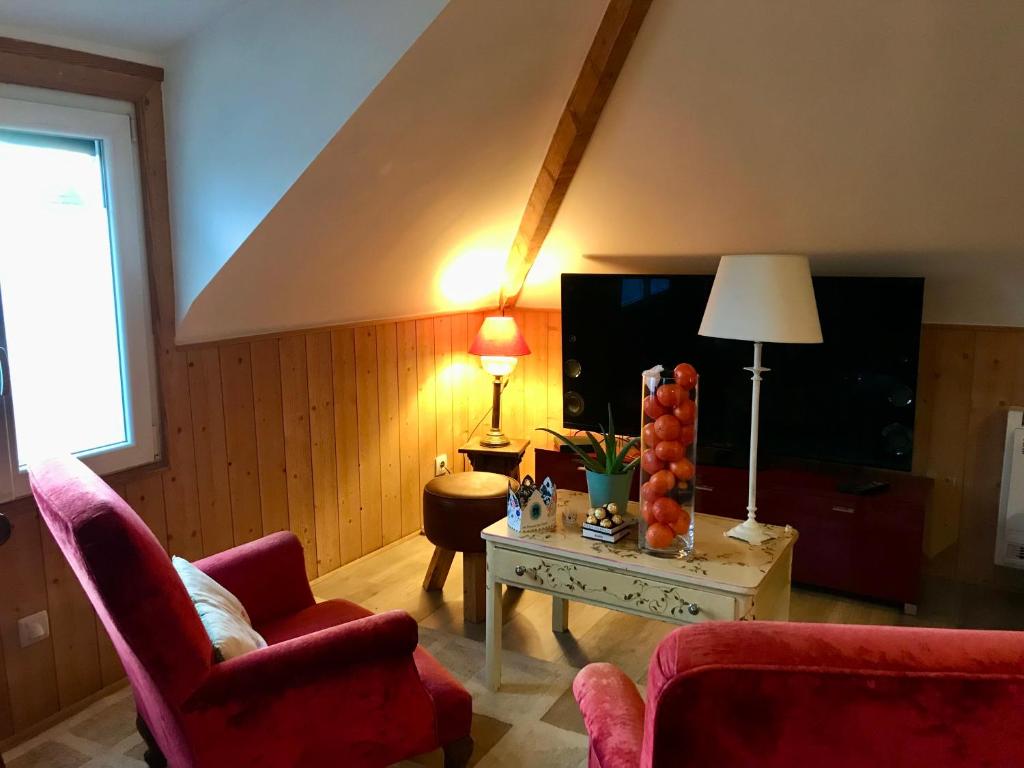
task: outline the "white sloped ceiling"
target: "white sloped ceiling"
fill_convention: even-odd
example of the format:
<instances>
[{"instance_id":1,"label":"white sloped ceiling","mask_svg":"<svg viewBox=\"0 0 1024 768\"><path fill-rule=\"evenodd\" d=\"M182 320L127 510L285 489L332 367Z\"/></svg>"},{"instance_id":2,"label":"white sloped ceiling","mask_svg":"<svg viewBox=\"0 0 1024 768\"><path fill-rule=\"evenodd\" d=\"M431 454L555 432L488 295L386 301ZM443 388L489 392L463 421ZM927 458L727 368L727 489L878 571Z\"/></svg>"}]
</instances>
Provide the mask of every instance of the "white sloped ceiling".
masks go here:
<instances>
[{"instance_id":1,"label":"white sloped ceiling","mask_svg":"<svg viewBox=\"0 0 1024 768\"><path fill-rule=\"evenodd\" d=\"M495 304L507 252L555 125L604 11L604 3L591 0L451 0L354 111L335 123L336 133L258 222L253 220L261 205L247 205L247 216L235 217L231 196L250 197L250 187L263 188L258 196L262 203L277 193L264 185L264 166L278 164L275 152L289 153L288 138L280 147L244 152L228 145L204 154L220 168L190 207L202 207L209 225L206 237L193 240L196 222L180 218L175 229L179 300L178 341L187 342L360 320L409 316ZM267 98L261 106L272 120L284 114L299 135L304 131L305 111ZM242 141L247 127L231 120L231 107L222 110L234 137ZM208 246L217 256L197 270L191 262ZM178 184L175 205L192 189ZM256 40L259 55L279 59Z\"/></svg>"},{"instance_id":2,"label":"white sloped ceiling","mask_svg":"<svg viewBox=\"0 0 1024 768\"><path fill-rule=\"evenodd\" d=\"M906 274L927 276L925 319L936 322L1024 325L1024 214L1024 3L1011 0L967 4L956 0L845 1L800 0L712 2L701 0L655 0L606 108L520 303L524 306L558 306L559 271L705 271L715 266L708 254L763 252L810 253L816 271L843 274Z\"/></svg>"},{"instance_id":3,"label":"white sloped ceiling","mask_svg":"<svg viewBox=\"0 0 1024 768\"><path fill-rule=\"evenodd\" d=\"M322 149L444 7L446 0L251 0L233 5L167 54L165 89L169 177L174 241L177 312L179 323L196 296L259 224Z\"/></svg>"}]
</instances>

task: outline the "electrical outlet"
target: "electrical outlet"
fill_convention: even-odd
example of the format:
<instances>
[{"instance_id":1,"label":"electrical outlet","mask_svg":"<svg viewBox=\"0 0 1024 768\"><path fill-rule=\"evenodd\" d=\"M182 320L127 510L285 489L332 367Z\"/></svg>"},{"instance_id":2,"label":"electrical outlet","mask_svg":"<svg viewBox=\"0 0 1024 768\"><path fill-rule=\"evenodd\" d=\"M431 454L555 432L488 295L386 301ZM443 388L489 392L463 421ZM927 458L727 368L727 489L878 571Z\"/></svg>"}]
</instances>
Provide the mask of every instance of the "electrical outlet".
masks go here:
<instances>
[{"instance_id":1,"label":"electrical outlet","mask_svg":"<svg viewBox=\"0 0 1024 768\"><path fill-rule=\"evenodd\" d=\"M47 638L50 632L47 611L41 611L23 618L18 621L18 630L20 646L24 648Z\"/></svg>"},{"instance_id":2,"label":"electrical outlet","mask_svg":"<svg viewBox=\"0 0 1024 768\"><path fill-rule=\"evenodd\" d=\"M434 477L445 474L446 470L450 471L448 465L448 459L447 454L440 454L435 457L435 464Z\"/></svg>"}]
</instances>

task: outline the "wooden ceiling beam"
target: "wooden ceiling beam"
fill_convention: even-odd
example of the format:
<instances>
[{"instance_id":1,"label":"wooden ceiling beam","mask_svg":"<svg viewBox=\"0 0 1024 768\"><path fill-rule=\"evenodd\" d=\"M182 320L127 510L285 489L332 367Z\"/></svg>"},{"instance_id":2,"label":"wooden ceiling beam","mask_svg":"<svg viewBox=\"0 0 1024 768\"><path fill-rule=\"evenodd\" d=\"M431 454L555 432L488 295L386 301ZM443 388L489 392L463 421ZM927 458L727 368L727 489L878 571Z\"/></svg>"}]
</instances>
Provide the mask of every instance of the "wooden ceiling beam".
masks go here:
<instances>
[{"instance_id":1,"label":"wooden ceiling beam","mask_svg":"<svg viewBox=\"0 0 1024 768\"><path fill-rule=\"evenodd\" d=\"M565 107L557 123L554 134L529 198L507 260L500 298L500 308L509 308L515 305L527 276L549 232L612 90L650 6L652 0L610 0Z\"/></svg>"}]
</instances>

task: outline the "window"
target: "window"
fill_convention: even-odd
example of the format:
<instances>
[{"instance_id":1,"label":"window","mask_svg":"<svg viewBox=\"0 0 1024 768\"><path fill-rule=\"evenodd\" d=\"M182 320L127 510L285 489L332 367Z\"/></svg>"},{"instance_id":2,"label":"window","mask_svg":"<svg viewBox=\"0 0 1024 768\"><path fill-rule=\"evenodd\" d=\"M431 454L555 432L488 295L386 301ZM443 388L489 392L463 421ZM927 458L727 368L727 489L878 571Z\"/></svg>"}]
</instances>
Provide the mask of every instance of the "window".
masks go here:
<instances>
[{"instance_id":1,"label":"window","mask_svg":"<svg viewBox=\"0 0 1024 768\"><path fill-rule=\"evenodd\" d=\"M63 103L39 103L37 92L5 86L0 92L0 366L3 410L0 440L0 500L27 493L25 470L30 462L56 453L73 452L103 474L154 461L159 447L153 351L138 172L129 105L57 94L42 97Z\"/></svg>"}]
</instances>

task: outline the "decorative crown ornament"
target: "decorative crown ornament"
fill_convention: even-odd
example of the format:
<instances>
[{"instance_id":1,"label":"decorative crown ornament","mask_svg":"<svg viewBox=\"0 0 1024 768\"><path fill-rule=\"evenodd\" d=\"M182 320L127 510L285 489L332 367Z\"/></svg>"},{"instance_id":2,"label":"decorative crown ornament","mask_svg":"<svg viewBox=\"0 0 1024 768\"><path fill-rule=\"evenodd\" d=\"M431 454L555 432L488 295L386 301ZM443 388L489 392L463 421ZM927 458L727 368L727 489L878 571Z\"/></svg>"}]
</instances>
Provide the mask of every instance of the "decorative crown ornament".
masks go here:
<instances>
[{"instance_id":1,"label":"decorative crown ornament","mask_svg":"<svg viewBox=\"0 0 1024 768\"><path fill-rule=\"evenodd\" d=\"M532 476L526 475L517 487L513 480L509 484L507 507L507 522L510 529L520 533L554 532L556 526L556 488L551 478L546 478L538 488Z\"/></svg>"}]
</instances>

